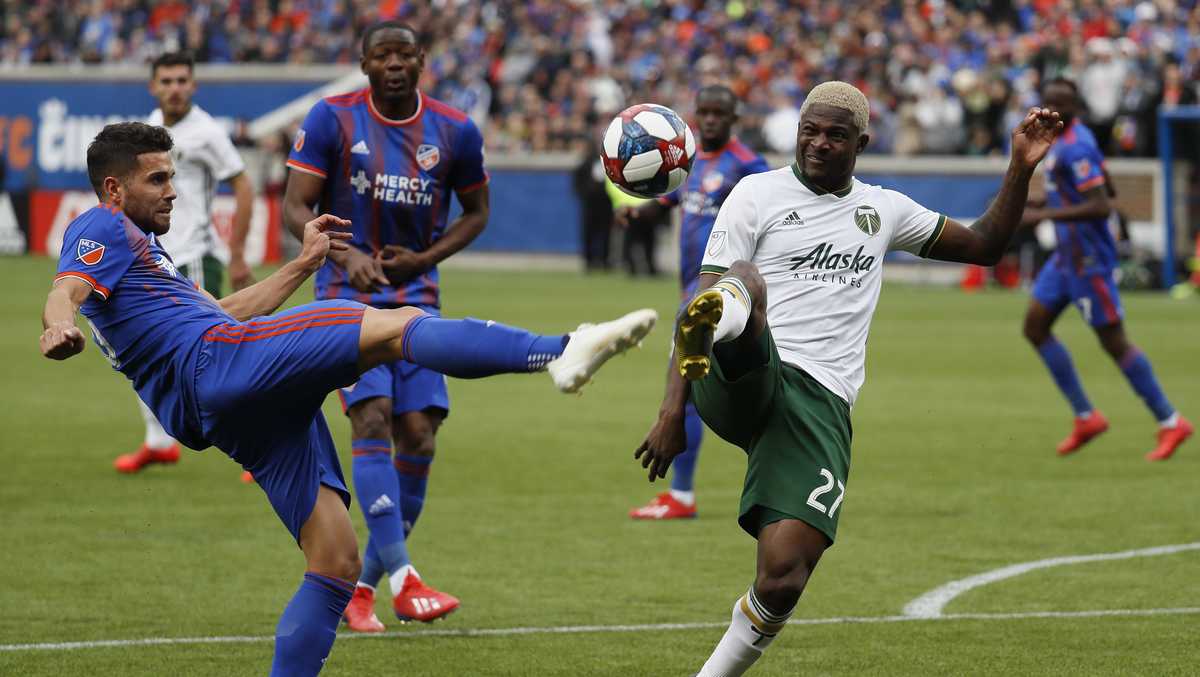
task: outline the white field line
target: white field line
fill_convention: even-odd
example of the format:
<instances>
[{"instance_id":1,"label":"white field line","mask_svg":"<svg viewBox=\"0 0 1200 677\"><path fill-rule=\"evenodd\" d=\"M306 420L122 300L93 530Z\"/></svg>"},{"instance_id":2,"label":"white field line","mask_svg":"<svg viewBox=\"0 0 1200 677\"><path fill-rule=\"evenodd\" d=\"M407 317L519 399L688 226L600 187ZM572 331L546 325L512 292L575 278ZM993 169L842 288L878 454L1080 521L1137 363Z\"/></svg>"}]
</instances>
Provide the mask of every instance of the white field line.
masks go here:
<instances>
[{"instance_id":1,"label":"white field line","mask_svg":"<svg viewBox=\"0 0 1200 677\"><path fill-rule=\"evenodd\" d=\"M1174 554L1187 551L1200 550L1200 542L1194 542L1118 552L1076 556L1066 556L1033 561L1011 565L948 583L923 594L905 605L902 612L905 616L928 619L942 617L945 606L957 597L973 589L1040 569L1069 565Z\"/></svg>"},{"instance_id":2,"label":"white field line","mask_svg":"<svg viewBox=\"0 0 1200 677\"><path fill-rule=\"evenodd\" d=\"M480 629L422 629L371 634L339 633L339 641L362 639L416 639L434 637L498 637L535 635L648 632L662 632L725 628L728 622L708 622L619 625L599 625L520 627ZM1200 607L1131 609L961 614L949 614L931 618L899 615L894 616L840 617L802 619L790 619L789 625L873 624L930 621L949 621L1094 618L1099 617L1128 617L1170 615L1200 615ZM0 652L37 651L69 651L91 649L194 644L263 643L274 642L274 636L213 636L209 637L151 638L0 645Z\"/></svg>"}]
</instances>

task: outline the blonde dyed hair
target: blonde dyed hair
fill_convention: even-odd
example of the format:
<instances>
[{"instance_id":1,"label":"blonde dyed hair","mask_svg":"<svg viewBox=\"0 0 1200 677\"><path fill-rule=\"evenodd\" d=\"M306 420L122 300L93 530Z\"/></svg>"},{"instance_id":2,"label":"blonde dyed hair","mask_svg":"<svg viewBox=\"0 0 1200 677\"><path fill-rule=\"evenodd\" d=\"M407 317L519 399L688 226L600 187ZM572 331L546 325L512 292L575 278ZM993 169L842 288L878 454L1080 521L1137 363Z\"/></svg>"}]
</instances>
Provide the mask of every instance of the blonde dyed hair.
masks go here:
<instances>
[{"instance_id":1,"label":"blonde dyed hair","mask_svg":"<svg viewBox=\"0 0 1200 677\"><path fill-rule=\"evenodd\" d=\"M861 134L867 131L869 120L869 103L864 94L857 88L851 84L841 81L829 81L821 84L811 90L802 105L800 111L801 118L810 106L817 104L823 104L849 111L853 116L854 123Z\"/></svg>"}]
</instances>

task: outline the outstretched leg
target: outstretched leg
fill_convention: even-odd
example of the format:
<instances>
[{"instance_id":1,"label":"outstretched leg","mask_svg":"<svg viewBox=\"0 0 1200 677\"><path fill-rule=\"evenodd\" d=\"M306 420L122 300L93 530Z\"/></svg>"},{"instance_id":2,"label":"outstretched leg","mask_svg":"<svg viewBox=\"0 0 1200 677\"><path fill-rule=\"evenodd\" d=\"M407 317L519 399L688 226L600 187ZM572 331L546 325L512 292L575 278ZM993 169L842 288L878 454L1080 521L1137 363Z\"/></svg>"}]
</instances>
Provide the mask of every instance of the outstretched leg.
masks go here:
<instances>
[{"instance_id":1,"label":"outstretched leg","mask_svg":"<svg viewBox=\"0 0 1200 677\"><path fill-rule=\"evenodd\" d=\"M748 261L736 261L712 286L701 291L687 304L679 319L675 338L676 358L681 375L688 380L698 380L709 373L712 357L719 359L727 377L731 380L765 363L769 357L760 349L758 340L766 326L766 285L756 267Z\"/></svg>"},{"instance_id":2,"label":"outstretched leg","mask_svg":"<svg viewBox=\"0 0 1200 677\"><path fill-rule=\"evenodd\" d=\"M764 526L758 536L757 579L747 592L734 603L730 626L696 677L736 677L743 674L762 654L786 624L829 541L823 533L803 521L785 518Z\"/></svg>"},{"instance_id":3,"label":"outstretched leg","mask_svg":"<svg viewBox=\"0 0 1200 677\"><path fill-rule=\"evenodd\" d=\"M526 373L548 369L557 387L565 393L580 389L608 359L638 344L654 325L658 314L648 309L635 311L615 320L595 325L583 325L569 335L539 335L495 322L472 319L452 320L430 316L415 308L379 309L367 307L364 312L360 329L358 370L363 372L380 363L405 360L447 375L460 378L476 378L505 373Z\"/></svg>"}]
</instances>

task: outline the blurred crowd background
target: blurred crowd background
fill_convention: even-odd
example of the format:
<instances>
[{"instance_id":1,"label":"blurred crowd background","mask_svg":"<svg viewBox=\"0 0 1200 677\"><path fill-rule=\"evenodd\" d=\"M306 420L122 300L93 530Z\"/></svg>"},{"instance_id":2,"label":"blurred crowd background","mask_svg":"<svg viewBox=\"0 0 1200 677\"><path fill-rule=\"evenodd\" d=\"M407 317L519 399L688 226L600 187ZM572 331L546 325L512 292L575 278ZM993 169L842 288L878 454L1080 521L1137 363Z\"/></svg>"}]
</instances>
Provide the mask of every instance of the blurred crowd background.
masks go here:
<instances>
[{"instance_id":1,"label":"blurred crowd background","mask_svg":"<svg viewBox=\"0 0 1200 677\"><path fill-rule=\"evenodd\" d=\"M1088 108L1088 120L1109 156L1151 156L1157 153L1155 115L1159 107L1196 103L1200 71L1200 7L1197 0L790 0L510 0L401 2L393 0L0 0L0 70L32 63L144 63L165 50L188 49L205 63L357 63L359 34L366 25L386 17L406 20L423 32L428 48L424 89L473 115L492 150L522 152L581 150L613 113L634 102L655 101L689 112L695 89L711 82L729 83L744 100L739 136L759 151L792 152L800 104L811 86L834 77L856 83L872 99L872 152L903 155L929 154L1002 155L1009 130L1035 100L1039 81L1061 75L1077 80ZM1200 151L1184 137L1179 149L1189 155Z\"/></svg>"}]
</instances>

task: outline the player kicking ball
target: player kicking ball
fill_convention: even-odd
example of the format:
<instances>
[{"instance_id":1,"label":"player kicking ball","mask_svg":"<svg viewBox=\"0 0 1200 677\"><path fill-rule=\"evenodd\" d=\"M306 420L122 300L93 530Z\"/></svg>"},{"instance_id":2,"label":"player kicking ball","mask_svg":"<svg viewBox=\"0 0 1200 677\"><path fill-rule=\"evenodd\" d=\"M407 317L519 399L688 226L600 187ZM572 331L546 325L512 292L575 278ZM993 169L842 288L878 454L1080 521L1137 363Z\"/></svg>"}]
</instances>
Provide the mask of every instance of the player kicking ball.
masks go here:
<instances>
[{"instance_id":1,"label":"player kicking ball","mask_svg":"<svg viewBox=\"0 0 1200 677\"><path fill-rule=\"evenodd\" d=\"M757 575L749 590L734 603L730 626L699 673L703 677L734 677L748 670L782 630L824 551L833 544L848 481L851 438L850 411L863 380L867 335L882 283L881 263L887 251L902 250L930 258L990 265L999 260L1021 219L1031 177L1062 126L1055 112L1033 108L1013 133L1012 156L1000 192L985 214L969 228L924 208L902 194L860 182L853 177L856 158L868 145L869 102L858 89L844 82L826 82L811 90L801 110L794 165L745 177L733 189L720 210L705 251L697 293L680 314L674 342L677 363L656 423L635 454L653 479L664 476L671 460L683 450L678 429L685 405L691 400L710 429L747 453L748 464L738 522L757 542Z\"/></svg>"},{"instance_id":2,"label":"player kicking ball","mask_svg":"<svg viewBox=\"0 0 1200 677\"><path fill-rule=\"evenodd\" d=\"M413 308L377 309L349 300L319 301L269 315L323 264L330 251L345 249L350 221L322 214L305 225L300 255L265 280L217 301L179 273L157 239L169 230L173 200L171 138L165 129L130 121L106 126L87 148L88 175L101 204L81 214L67 227L55 282L45 306L40 347L45 357L62 360L82 352L86 341L74 321L79 311L89 320L98 349L125 375L172 436L193 450L216 446L252 473L306 557L304 580L279 619L271 674L282 677L317 675L330 651L341 618L362 568L348 510L350 501L334 444L319 408L329 392L352 383L373 366L402 359L451 376L469 378L547 370L560 391L577 392L609 358L637 344L652 328L657 314L641 309L611 322L582 326L573 334L545 336L489 321L439 319Z\"/></svg>"}]
</instances>

